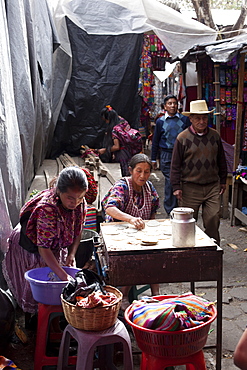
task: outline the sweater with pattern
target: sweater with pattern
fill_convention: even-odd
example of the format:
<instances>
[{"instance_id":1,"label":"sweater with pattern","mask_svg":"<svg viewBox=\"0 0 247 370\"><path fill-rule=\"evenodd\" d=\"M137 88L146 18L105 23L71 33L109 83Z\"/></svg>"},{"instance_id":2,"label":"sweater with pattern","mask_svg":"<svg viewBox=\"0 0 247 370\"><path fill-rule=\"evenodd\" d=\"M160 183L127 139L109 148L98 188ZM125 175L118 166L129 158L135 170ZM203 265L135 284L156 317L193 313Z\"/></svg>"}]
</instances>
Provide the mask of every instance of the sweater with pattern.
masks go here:
<instances>
[{"instance_id":1,"label":"sweater with pattern","mask_svg":"<svg viewBox=\"0 0 247 370\"><path fill-rule=\"evenodd\" d=\"M171 166L170 180L174 191L181 189L181 182L189 182L204 185L215 182L219 182L222 184L226 184L227 168L224 150L220 137L217 131L209 127L206 134L201 136L195 133L194 134L190 128L188 128L180 133L177 138L174 147Z\"/></svg>"},{"instance_id":2,"label":"sweater with pattern","mask_svg":"<svg viewBox=\"0 0 247 370\"><path fill-rule=\"evenodd\" d=\"M165 115L159 118L156 122L155 129L153 137L152 142L151 161L155 161L158 156L159 150L167 151L171 153L172 152L177 135L185 129L190 126L191 123L188 117L181 115L183 114L177 113L174 117L169 117L167 113Z\"/></svg>"}]
</instances>

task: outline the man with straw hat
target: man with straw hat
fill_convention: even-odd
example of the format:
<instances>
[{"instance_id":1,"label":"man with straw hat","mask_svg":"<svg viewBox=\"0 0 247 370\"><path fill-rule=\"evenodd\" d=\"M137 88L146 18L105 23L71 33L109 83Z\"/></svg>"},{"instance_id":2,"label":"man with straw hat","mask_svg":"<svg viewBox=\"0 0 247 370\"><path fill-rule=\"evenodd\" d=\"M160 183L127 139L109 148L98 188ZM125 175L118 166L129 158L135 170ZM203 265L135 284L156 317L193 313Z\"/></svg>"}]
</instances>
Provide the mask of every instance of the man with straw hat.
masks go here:
<instances>
[{"instance_id":1,"label":"man with straw hat","mask_svg":"<svg viewBox=\"0 0 247 370\"><path fill-rule=\"evenodd\" d=\"M183 112L183 115L188 116L191 122L191 126L179 134L176 140L174 147L171 166L171 182L174 194L177 198L180 206L194 208L194 218L197 220L199 208L202 206L202 216L206 234L210 237L216 240L217 244L220 244L219 228L220 220L220 195L224 193L226 187L227 167L224 150L219 133L215 129L208 127L208 122L209 114L215 110L209 110L205 100L190 101L190 112Z\"/></svg>"}]
</instances>

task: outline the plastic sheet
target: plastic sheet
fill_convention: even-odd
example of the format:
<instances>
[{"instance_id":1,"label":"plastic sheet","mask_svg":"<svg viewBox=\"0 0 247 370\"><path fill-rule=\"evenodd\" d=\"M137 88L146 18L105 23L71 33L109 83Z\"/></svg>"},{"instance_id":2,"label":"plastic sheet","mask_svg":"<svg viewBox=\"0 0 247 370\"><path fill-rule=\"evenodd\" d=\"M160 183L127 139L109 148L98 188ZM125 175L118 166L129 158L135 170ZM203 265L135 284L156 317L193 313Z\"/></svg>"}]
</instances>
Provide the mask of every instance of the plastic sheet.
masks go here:
<instances>
[{"instance_id":1,"label":"plastic sheet","mask_svg":"<svg viewBox=\"0 0 247 370\"><path fill-rule=\"evenodd\" d=\"M140 98L138 94L139 66L139 60L141 53L143 36L139 34L128 34L111 36L99 35L90 35L67 19L68 31L73 55L72 72L67 92L64 100L55 131L52 145L51 158L56 158L64 151L71 155L79 155L80 151L81 145L87 145L92 148L99 148L103 140L106 124L100 117L100 112L105 105L109 104L135 128L139 126L139 110Z\"/></svg>"},{"instance_id":2,"label":"plastic sheet","mask_svg":"<svg viewBox=\"0 0 247 370\"><path fill-rule=\"evenodd\" d=\"M71 19L76 25L84 30L89 34L108 35L117 35L131 33L142 33L152 30L159 36L165 45L172 57L176 57L180 52L187 50L192 47L195 43L208 42L215 40L217 35L216 31L194 20L155 0L89 0L60 0L54 14L59 31L60 41L67 53L70 53L69 44L65 24L65 16Z\"/></svg>"},{"instance_id":3,"label":"plastic sheet","mask_svg":"<svg viewBox=\"0 0 247 370\"><path fill-rule=\"evenodd\" d=\"M225 63L233 58L238 53L240 49L247 45L247 35L246 31L243 30L243 34L240 35L228 40L226 39L225 41L218 44L213 44L205 47L205 51L210 57L214 62L220 62Z\"/></svg>"},{"instance_id":4,"label":"plastic sheet","mask_svg":"<svg viewBox=\"0 0 247 370\"><path fill-rule=\"evenodd\" d=\"M1 129L0 142L1 190L5 197L6 214L8 214L13 226L17 224L19 217L19 211L25 200L26 193L35 173L45 157L47 148L52 138L54 127L51 120L52 92L52 83L53 73L52 64L53 42L58 43L57 39L46 2L42 0L33 1L29 0L0 0L0 29L1 33L0 56L0 79L1 83L0 94L0 125ZM8 230L9 222L2 219L2 228Z\"/></svg>"}]
</instances>

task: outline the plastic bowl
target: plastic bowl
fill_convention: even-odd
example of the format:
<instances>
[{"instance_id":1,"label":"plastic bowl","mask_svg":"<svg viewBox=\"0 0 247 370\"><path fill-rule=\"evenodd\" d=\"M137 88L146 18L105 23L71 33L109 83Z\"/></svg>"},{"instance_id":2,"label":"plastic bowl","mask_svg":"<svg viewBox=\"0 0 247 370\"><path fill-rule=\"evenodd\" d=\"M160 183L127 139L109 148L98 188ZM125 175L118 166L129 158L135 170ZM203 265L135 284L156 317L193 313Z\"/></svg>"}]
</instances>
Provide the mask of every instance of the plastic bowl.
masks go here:
<instances>
[{"instance_id":1,"label":"plastic bowl","mask_svg":"<svg viewBox=\"0 0 247 370\"><path fill-rule=\"evenodd\" d=\"M25 278L30 284L33 297L37 302L49 305L61 305L61 301L60 297L62 290L68 282L59 280L60 281L50 281L49 273L53 271L48 267L43 267L41 268L37 268L27 271L24 276ZM61 268L63 268L67 273L73 277L75 277L75 274L81 269L70 267L65 266ZM56 275L54 276L58 279Z\"/></svg>"}]
</instances>

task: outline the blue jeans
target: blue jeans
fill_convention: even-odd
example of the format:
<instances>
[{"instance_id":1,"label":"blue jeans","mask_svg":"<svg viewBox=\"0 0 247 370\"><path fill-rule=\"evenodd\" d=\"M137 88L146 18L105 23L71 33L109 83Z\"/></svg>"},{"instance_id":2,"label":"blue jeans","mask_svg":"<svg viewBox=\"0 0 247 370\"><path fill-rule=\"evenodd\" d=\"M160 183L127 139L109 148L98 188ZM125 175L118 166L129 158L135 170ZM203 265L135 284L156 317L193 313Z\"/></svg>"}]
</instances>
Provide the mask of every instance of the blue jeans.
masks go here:
<instances>
[{"instance_id":1,"label":"blue jeans","mask_svg":"<svg viewBox=\"0 0 247 370\"><path fill-rule=\"evenodd\" d=\"M173 208L177 207L177 198L173 195L173 191L172 186L170 182L170 169L171 163L172 153L161 150L160 155L160 168L165 178L164 200L164 208L168 215L169 215Z\"/></svg>"}]
</instances>

